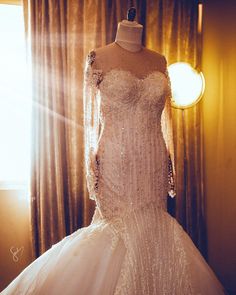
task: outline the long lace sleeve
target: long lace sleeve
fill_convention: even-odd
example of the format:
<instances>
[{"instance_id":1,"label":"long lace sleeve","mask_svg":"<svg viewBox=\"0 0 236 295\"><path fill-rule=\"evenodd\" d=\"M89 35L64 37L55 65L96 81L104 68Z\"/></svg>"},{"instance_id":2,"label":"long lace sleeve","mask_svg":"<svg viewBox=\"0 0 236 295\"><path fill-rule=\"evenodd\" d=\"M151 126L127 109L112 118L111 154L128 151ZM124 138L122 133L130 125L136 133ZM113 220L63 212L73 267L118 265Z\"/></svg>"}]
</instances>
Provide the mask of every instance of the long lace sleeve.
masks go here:
<instances>
[{"instance_id":1,"label":"long lace sleeve","mask_svg":"<svg viewBox=\"0 0 236 295\"><path fill-rule=\"evenodd\" d=\"M100 107L99 99L98 86L101 80L101 71L93 68L93 64L95 60L95 51L90 51L86 58L84 70L83 103L83 114L84 136L84 163L86 178L87 186L89 194L89 199L95 200L96 193L98 188L99 166L99 161L96 155L98 145L100 117L99 107Z\"/></svg>"},{"instance_id":2,"label":"long lace sleeve","mask_svg":"<svg viewBox=\"0 0 236 295\"><path fill-rule=\"evenodd\" d=\"M175 197L176 193L175 184L175 173L176 175L175 164L174 146L173 135L172 117L171 102L172 98L171 83L167 67L167 62L165 57L165 75L167 79L167 83L166 98L165 106L163 111L162 114L161 122L163 135L166 145L168 153L168 193L170 197Z\"/></svg>"}]
</instances>

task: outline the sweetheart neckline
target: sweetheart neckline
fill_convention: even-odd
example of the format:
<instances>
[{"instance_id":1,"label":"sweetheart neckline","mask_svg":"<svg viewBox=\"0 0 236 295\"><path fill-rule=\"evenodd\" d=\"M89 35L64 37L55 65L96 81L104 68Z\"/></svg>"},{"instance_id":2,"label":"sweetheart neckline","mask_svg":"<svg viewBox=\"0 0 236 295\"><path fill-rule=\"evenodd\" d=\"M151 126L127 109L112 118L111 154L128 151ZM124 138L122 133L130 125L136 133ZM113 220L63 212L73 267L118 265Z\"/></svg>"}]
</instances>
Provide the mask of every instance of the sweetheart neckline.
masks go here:
<instances>
[{"instance_id":1,"label":"sweetheart neckline","mask_svg":"<svg viewBox=\"0 0 236 295\"><path fill-rule=\"evenodd\" d=\"M100 72L103 78L104 78L110 74L111 72L115 71L124 72L129 74L134 78L139 81L144 81L150 77L151 75L156 74L161 74L165 77L166 77L165 73L162 72L158 70L153 70L146 74L144 77L140 78L138 77L133 73L129 70L125 70L120 68L113 68L109 70L105 73L100 69L96 69L96 71Z\"/></svg>"}]
</instances>

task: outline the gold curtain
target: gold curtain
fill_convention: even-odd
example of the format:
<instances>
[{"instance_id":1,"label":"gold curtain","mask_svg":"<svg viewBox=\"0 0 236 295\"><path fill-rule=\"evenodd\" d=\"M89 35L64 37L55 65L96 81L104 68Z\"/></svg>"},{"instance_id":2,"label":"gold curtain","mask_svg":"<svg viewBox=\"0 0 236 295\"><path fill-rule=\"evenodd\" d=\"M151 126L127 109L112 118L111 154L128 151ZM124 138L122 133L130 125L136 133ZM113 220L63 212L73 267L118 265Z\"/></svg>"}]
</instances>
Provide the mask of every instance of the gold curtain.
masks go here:
<instances>
[{"instance_id":1,"label":"gold curtain","mask_svg":"<svg viewBox=\"0 0 236 295\"><path fill-rule=\"evenodd\" d=\"M37 257L55 243L78 228L89 224L94 210L94 202L88 198L86 183L83 171L82 84L83 70L85 57L89 50L102 46L114 41L118 22L126 17L128 1L83 0L77 1L73 0L69 1L23 0L24 5L26 34L31 45L33 82L32 168L31 173L31 218L34 256ZM185 128L183 132L183 118L180 110L173 110L175 126L175 139L177 179L176 217L192 237L195 243L203 250L204 242L204 210L202 186L201 157L201 135L200 110L198 106L185 112ZM191 62L194 67L197 60L196 28L197 24L197 6L196 1L151 0L147 1L134 1L137 8L137 20L144 25L143 43L149 48L158 51L166 56L169 64L179 60ZM184 142L186 146L186 161L184 161L183 150ZM187 170L187 178L183 178ZM183 180L187 179L187 186Z\"/></svg>"}]
</instances>

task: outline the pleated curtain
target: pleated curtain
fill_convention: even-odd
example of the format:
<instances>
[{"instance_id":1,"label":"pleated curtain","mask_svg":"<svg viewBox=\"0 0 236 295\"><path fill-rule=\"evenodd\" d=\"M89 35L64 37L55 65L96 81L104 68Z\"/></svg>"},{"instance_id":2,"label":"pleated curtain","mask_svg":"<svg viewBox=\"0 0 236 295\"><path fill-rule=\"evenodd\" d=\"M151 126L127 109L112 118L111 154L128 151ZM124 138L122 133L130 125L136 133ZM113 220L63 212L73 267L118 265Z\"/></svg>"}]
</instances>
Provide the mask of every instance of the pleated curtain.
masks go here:
<instances>
[{"instance_id":1,"label":"pleated curtain","mask_svg":"<svg viewBox=\"0 0 236 295\"><path fill-rule=\"evenodd\" d=\"M118 22L126 18L128 1L80 0L62 1L30 0L23 0L25 21L26 35L32 62L32 98L33 104L32 117L31 184L31 223L33 254L36 258L65 236L71 233L80 227L89 225L96 204L89 200L83 165L83 99L82 95L84 62L88 51L114 41ZM169 209L186 230L204 255L206 249L204 193L202 165L202 145L201 104L184 111L173 108L177 178L176 176L177 194L175 202L171 199ZM143 43L147 48L157 51L165 55L169 64L179 61L185 61L191 63L195 67L199 62L201 53L198 49L197 20L197 1L191 0L150 0L146 1L134 1L137 11L137 21L144 25Z\"/></svg>"}]
</instances>

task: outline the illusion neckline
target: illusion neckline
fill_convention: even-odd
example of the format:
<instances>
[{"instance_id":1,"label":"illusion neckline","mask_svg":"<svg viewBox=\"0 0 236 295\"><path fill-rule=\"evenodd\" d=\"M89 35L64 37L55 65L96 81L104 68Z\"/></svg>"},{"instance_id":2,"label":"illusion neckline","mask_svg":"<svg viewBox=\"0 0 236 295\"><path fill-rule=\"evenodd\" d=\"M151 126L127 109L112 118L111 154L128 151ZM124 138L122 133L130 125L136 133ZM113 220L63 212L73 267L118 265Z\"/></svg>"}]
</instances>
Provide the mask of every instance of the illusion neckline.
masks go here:
<instances>
[{"instance_id":1,"label":"illusion neckline","mask_svg":"<svg viewBox=\"0 0 236 295\"><path fill-rule=\"evenodd\" d=\"M142 77L139 77L135 74L129 70L127 70L120 68L113 68L104 73L103 70L98 70L101 74L103 78L107 77L108 76L113 72L119 71L117 72L123 72L127 73L135 79L139 81L143 81L147 79L151 76L155 74L161 74L166 77L164 73L162 71L158 70L153 70L149 72Z\"/></svg>"},{"instance_id":2,"label":"illusion neckline","mask_svg":"<svg viewBox=\"0 0 236 295\"><path fill-rule=\"evenodd\" d=\"M133 51L126 49L120 45L120 44L115 41L112 43L117 46L122 50L125 52L131 53L132 54L136 54L141 53L144 51L144 47L142 44L139 50L137 51Z\"/></svg>"}]
</instances>

